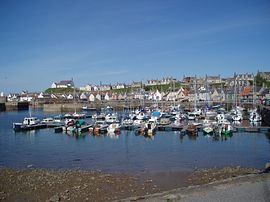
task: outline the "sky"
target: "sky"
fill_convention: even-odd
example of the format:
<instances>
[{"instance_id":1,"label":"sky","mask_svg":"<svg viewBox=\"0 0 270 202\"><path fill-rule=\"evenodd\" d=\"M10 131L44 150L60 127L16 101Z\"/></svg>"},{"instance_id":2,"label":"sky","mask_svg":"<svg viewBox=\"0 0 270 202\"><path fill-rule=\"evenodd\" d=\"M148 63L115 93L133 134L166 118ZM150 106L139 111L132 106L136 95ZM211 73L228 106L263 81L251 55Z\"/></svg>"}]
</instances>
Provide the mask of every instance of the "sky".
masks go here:
<instances>
[{"instance_id":1,"label":"sky","mask_svg":"<svg viewBox=\"0 0 270 202\"><path fill-rule=\"evenodd\" d=\"M255 73L259 71L270 71L270 0L135 0L45 0L0 0L0 90L6 93L19 92L26 90L33 92L45 91L54 82L73 79L76 87L83 86L87 84L102 84L129 83L136 81L145 82L150 79L161 79L165 77L172 77L180 80L185 76L192 76L203 77L207 75L211 76L232 77L234 73Z\"/></svg>"}]
</instances>

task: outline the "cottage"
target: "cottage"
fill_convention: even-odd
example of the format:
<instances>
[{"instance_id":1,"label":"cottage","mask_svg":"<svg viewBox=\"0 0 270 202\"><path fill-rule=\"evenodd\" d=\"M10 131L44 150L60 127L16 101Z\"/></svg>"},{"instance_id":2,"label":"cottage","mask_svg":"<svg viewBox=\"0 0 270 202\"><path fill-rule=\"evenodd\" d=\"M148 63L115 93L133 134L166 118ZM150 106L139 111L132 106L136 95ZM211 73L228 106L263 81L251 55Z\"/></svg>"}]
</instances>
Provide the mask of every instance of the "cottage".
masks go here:
<instances>
[{"instance_id":1,"label":"cottage","mask_svg":"<svg viewBox=\"0 0 270 202\"><path fill-rule=\"evenodd\" d=\"M73 79L71 80L65 80L58 82L60 83L53 82L53 85L52 83L51 88L74 88L74 84Z\"/></svg>"},{"instance_id":2,"label":"cottage","mask_svg":"<svg viewBox=\"0 0 270 202\"><path fill-rule=\"evenodd\" d=\"M52 94L49 96L53 99L58 99L57 95L53 94Z\"/></svg>"},{"instance_id":3,"label":"cottage","mask_svg":"<svg viewBox=\"0 0 270 202\"><path fill-rule=\"evenodd\" d=\"M112 86L112 89L122 89L126 88L126 84L122 83L117 83L117 84Z\"/></svg>"},{"instance_id":4,"label":"cottage","mask_svg":"<svg viewBox=\"0 0 270 202\"><path fill-rule=\"evenodd\" d=\"M67 97L68 100L73 100L74 98L75 97L71 94L70 93Z\"/></svg>"},{"instance_id":5,"label":"cottage","mask_svg":"<svg viewBox=\"0 0 270 202\"><path fill-rule=\"evenodd\" d=\"M153 95L153 100L160 101L162 100L162 94L157 90Z\"/></svg>"},{"instance_id":6,"label":"cottage","mask_svg":"<svg viewBox=\"0 0 270 202\"><path fill-rule=\"evenodd\" d=\"M98 93L98 95L97 93L95 97L96 99L97 100L101 101L102 100L101 96L102 95Z\"/></svg>"},{"instance_id":7,"label":"cottage","mask_svg":"<svg viewBox=\"0 0 270 202\"><path fill-rule=\"evenodd\" d=\"M105 84L104 85L100 85L99 88L100 91L110 91L112 89L111 85Z\"/></svg>"},{"instance_id":8,"label":"cottage","mask_svg":"<svg viewBox=\"0 0 270 202\"><path fill-rule=\"evenodd\" d=\"M105 94L104 100L109 101L110 100L110 96L108 92Z\"/></svg>"},{"instance_id":9,"label":"cottage","mask_svg":"<svg viewBox=\"0 0 270 202\"><path fill-rule=\"evenodd\" d=\"M125 95L124 95L120 93L118 96L118 100L125 100Z\"/></svg>"},{"instance_id":10,"label":"cottage","mask_svg":"<svg viewBox=\"0 0 270 202\"><path fill-rule=\"evenodd\" d=\"M164 85L169 84L177 81L175 80L177 79L175 79L171 77L165 77L167 78L162 78L162 81L161 79L160 84Z\"/></svg>"},{"instance_id":11,"label":"cottage","mask_svg":"<svg viewBox=\"0 0 270 202\"><path fill-rule=\"evenodd\" d=\"M80 90L83 91L88 91L89 92L93 90L93 87L89 84L85 85L84 87L80 87Z\"/></svg>"},{"instance_id":12,"label":"cottage","mask_svg":"<svg viewBox=\"0 0 270 202\"><path fill-rule=\"evenodd\" d=\"M21 102L28 101L26 102L31 102L33 99L33 97L29 95L21 95L19 101Z\"/></svg>"},{"instance_id":13,"label":"cottage","mask_svg":"<svg viewBox=\"0 0 270 202\"><path fill-rule=\"evenodd\" d=\"M214 89L213 93L211 95L211 100L214 101L221 101L221 96L217 90L218 89Z\"/></svg>"},{"instance_id":14,"label":"cottage","mask_svg":"<svg viewBox=\"0 0 270 202\"><path fill-rule=\"evenodd\" d=\"M81 99L79 100L87 101L87 97L85 93L82 93L79 98Z\"/></svg>"},{"instance_id":15,"label":"cottage","mask_svg":"<svg viewBox=\"0 0 270 202\"><path fill-rule=\"evenodd\" d=\"M158 80L148 80L146 84L146 86L152 86L160 84L160 81Z\"/></svg>"},{"instance_id":16,"label":"cottage","mask_svg":"<svg viewBox=\"0 0 270 202\"><path fill-rule=\"evenodd\" d=\"M206 76L207 82L210 84L216 84L221 82L221 80L220 76Z\"/></svg>"},{"instance_id":17,"label":"cottage","mask_svg":"<svg viewBox=\"0 0 270 202\"><path fill-rule=\"evenodd\" d=\"M90 94L88 99L90 102L94 102L95 100L95 95L94 94Z\"/></svg>"}]
</instances>

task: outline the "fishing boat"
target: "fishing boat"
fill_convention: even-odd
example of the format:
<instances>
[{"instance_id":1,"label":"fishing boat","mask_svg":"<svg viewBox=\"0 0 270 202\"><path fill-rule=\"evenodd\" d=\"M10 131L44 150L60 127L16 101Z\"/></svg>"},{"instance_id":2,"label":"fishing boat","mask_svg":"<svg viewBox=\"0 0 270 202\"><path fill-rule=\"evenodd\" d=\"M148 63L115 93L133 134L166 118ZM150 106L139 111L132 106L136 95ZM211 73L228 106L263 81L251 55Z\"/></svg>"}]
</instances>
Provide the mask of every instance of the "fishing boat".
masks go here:
<instances>
[{"instance_id":1,"label":"fishing boat","mask_svg":"<svg viewBox=\"0 0 270 202\"><path fill-rule=\"evenodd\" d=\"M119 123L119 121L117 115L118 114L113 113L111 114L107 114L105 117L105 119L106 123L110 124L115 123Z\"/></svg>"},{"instance_id":2,"label":"fishing boat","mask_svg":"<svg viewBox=\"0 0 270 202\"><path fill-rule=\"evenodd\" d=\"M206 134L212 135L214 131L213 127L209 126L207 126L203 128L203 133Z\"/></svg>"},{"instance_id":3,"label":"fishing boat","mask_svg":"<svg viewBox=\"0 0 270 202\"><path fill-rule=\"evenodd\" d=\"M252 111L249 116L250 123L251 122L258 122L262 121L262 116L256 111Z\"/></svg>"},{"instance_id":4,"label":"fishing boat","mask_svg":"<svg viewBox=\"0 0 270 202\"><path fill-rule=\"evenodd\" d=\"M155 119L151 119L145 124L146 130L146 134L150 136L152 136L156 131L157 127L157 123Z\"/></svg>"},{"instance_id":5,"label":"fishing boat","mask_svg":"<svg viewBox=\"0 0 270 202\"><path fill-rule=\"evenodd\" d=\"M186 129L187 134L190 135L197 135L198 132L197 127L197 126L193 124L189 124Z\"/></svg>"},{"instance_id":6,"label":"fishing boat","mask_svg":"<svg viewBox=\"0 0 270 202\"><path fill-rule=\"evenodd\" d=\"M31 130L35 129L44 128L46 127L46 124L40 122L40 120L36 117L25 117L22 123L13 123L13 128L15 131L24 130Z\"/></svg>"},{"instance_id":7,"label":"fishing boat","mask_svg":"<svg viewBox=\"0 0 270 202\"><path fill-rule=\"evenodd\" d=\"M97 109L96 108L92 108L87 106L82 106L81 110L82 109L84 111L96 111Z\"/></svg>"},{"instance_id":8,"label":"fishing boat","mask_svg":"<svg viewBox=\"0 0 270 202\"><path fill-rule=\"evenodd\" d=\"M119 133L120 131L120 127L119 123L113 123L109 124L109 126L107 128L107 132L110 133Z\"/></svg>"},{"instance_id":9,"label":"fishing boat","mask_svg":"<svg viewBox=\"0 0 270 202\"><path fill-rule=\"evenodd\" d=\"M192 112L190 112L189 114L188 112L187 119L190 120L195 120L196 118L196 114Z\"/></svg>"},{"instance_id":10,"label":"fishing boat","mask_svg":"<svg viewBox=\"0 0 270 202\"><path fill-rule=\"evenodd\" d=\"M89 132L90 132L96 135L100 134L105 132L106 134L107 130L108 125L109 126L106 122L102 120L98 120L93 126L89 128Z\"/></svg>"},{"instance_id":11,"label":"fishing boat","mask_svg":"<svg viewBox=\"0 0 270 202\"><path fill-rule=\"evenodd\" d=\"M170 118L160 118L159 125L167 125L171 124L171 122Z\"/></svg>"},{"instance_id":12,"label":"fishing boat","mask_svg":"<svg viewBox=\"0 0 270 202\"><path fill-rule=\"evenodd\" d=\"M62 130L65 132L69 132L67 131L71 132L75 130L75 120L73 119L66 119L65 122L65 124L62 128Z\"/></svg>"},{"instance_id":13,"label":"fishing boat","mask_svg":"<svg viewBox=\"0 0 270 202\"><path fill-rule=\"evenodd\" d=\"M214 132L214 127L216 124L217 123L208 119L204 119L202 125L203 125L203 129L202 129L204 134L206 135L209 134L207 135L212 135Z\"/></svg>"},{"instance_id":14,"label":"fishing boat","mask_svg":"<svg viewBox=\"0 0 270 202\"><path fill-rule=\"evenodd\" d=\"M233 126L232 128L231 124L227 124L229 123L225 124L222 124L219 129L219 131L220 135L227 136L231 137L233 133Z\"/></svg>"},{"instance_id":15,"label":"fishing boat","mask_svg":"<svg viewBox=\"0 0 270 202\"><path fill-rule=\"evenodd\" d=\"M150 120L146 123L141 125L136 132L137 133L140 135L149 136L153 136L155 134L157 127L157 125L155 120Z\"/></svg>"}]
</instances>

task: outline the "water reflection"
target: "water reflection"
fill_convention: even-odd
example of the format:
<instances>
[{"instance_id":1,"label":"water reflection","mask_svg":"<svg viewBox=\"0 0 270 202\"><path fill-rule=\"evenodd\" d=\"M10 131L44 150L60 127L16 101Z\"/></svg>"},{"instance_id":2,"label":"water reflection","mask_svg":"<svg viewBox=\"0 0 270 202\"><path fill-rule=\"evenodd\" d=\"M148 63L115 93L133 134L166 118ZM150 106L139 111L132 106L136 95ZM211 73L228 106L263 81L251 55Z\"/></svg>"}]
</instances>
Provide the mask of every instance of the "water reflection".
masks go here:
<instances>
[{"instance_id":1,"label":"water reflection","mask_svg":"<svg viewBox=\"0 0 270 202\"><path fill-rule=\"evenodd\" d=\"M265 134L265 135L269 142L270 144L270 132L266 133Z\"/></svg>"}]
</instances>

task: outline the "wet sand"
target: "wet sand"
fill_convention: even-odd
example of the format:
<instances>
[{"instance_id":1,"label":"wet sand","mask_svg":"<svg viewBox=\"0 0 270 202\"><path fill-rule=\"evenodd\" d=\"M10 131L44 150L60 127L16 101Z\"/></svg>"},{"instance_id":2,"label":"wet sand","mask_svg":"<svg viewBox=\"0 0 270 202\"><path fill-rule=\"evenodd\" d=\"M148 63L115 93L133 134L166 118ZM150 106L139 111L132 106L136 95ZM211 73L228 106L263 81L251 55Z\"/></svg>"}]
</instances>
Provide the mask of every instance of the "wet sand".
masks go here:
<instances>
[{"instance_id":1,"label":"wet sand","mask_svg":"<svg viewBox=\"0 0 270 202\"><path fill-rule=\"evenodd\" d=\"M237 176L261 172L257 169L236 167L234 168L222 168L204 169L191 172L185 171L150 173L146 173L138 175L108 174L96 171L83 171L77 170L61 171L37 169L15 170L17 169L0 168L0 200L7 201L111 201L134 197L140 199L140 196L147 195L176 188L204 184L218 180L225 179Z\"/></svg>"}]
</instances>

